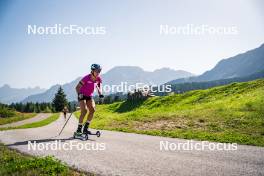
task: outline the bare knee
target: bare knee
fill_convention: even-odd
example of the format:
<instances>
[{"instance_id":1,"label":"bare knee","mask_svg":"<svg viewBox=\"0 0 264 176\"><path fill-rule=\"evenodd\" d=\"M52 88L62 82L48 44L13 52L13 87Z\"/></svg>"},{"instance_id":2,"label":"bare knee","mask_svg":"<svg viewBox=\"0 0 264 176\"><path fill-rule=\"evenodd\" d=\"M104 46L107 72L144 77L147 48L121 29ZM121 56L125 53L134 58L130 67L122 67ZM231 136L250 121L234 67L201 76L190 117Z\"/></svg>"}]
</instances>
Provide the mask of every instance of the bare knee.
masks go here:
<instances>
[{"instance_id":1,"label":"bare knee","mask_svg":"<svg viewBox=\"0 0 264 176\"><path fill-rule=\"evenodd\" d=\"M83 109L81 112L81 114L85 116L87 113L87 109Z\"/></svg>"},{"instance_id":2,"label":"bare knee","mask_svg":"<svg viewBox=\"0 0 264 176\"><path fill-rule=\"evenodd\" d=\"M94 114L95 110L95 108L89 108L89 112L90 114Z\"/></svg>"}]
</instances>

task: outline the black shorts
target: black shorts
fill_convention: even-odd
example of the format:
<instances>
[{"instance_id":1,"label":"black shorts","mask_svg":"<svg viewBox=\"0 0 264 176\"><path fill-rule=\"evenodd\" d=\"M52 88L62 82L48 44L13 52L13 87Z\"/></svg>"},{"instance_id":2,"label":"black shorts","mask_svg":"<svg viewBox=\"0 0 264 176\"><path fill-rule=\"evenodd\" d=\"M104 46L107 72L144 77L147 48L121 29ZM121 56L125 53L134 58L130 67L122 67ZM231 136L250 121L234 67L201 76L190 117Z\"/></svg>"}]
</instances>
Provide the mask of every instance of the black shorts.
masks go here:
<instances>
[{"instance_id":1,"label":"black shorts","mask_svg":"<svg viewBox=\"0 0 264 176\"><path fill-rule=\"evenodd\" d=\"M88 96L82 95L84 96L80 99L78 96L78 101L84 100L88 101L92 99L92 96Z\"/></svg>"}]
</instances>

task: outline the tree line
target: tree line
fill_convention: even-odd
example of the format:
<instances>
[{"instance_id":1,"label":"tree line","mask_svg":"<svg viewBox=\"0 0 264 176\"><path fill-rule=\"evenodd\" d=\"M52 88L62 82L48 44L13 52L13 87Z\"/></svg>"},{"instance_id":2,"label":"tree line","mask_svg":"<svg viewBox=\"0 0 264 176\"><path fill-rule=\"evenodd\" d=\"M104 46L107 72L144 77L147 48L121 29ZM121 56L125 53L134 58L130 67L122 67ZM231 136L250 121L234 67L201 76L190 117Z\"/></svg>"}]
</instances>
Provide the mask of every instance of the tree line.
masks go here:
<instances>
[{"instance_id":1,"label":"tree line","mask_svg":"<svg viewBox=\"0 0 264 176\"><path fill-rule=\"evenodd\" d=\"M42 112L46 113L57 112L61 112L65 106L66 107L67 107L69 111L70 112L71 112L75 111L77 106L77 102L73 101L74 102L68 102L66 95L63 90L62 87L59 87L59 88L52 101L53 102L44 102L40 103L36 102L36 103L31 102L23 103L13 103L9 105L1 104L0 103L0 107L1 109L6 108L8 108L12 110L15 110L19 112L31 113L32 112L38 113Z\"/></svg>"},{"instance_id":2,"label":"tree line","mask_svg":"<svg viewBox=\"0 0 264 176\"><path fill-rule=\"evenodd\" d=\"M51 103L35 103L30 102L26 103L12 103L9 107L16 110L17 111L22 112L26 112L26 113L30 112L34 112L38 113L43 112L47 113L54 112L54 108L52 107Z\"/></svg>"},{"instance_id":3,"label":"tree line","mask_svg":"<svg viewBox=\"0 0 264 176\"><path fill-rule=\"evenodd\" d=\"M8 105L0 103L0 117L5 117L3 118L7 117L11 117L14 116L16 112L12 109L11 108L10 109Z\"/></svg>"}]
</instances>

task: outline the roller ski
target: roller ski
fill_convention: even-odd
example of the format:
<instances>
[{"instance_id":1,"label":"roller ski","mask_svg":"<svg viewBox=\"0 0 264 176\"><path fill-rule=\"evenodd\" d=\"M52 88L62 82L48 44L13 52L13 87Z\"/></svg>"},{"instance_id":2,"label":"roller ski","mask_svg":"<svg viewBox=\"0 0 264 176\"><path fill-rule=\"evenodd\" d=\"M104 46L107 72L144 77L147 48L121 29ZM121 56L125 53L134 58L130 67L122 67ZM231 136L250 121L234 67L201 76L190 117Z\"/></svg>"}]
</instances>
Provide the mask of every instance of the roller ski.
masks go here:
<instances>
[{"instance_id":1,"label":"roller ski","mask_svg":"<svg viewBox=\"0 0 264 176\"><path fill-rule=\"evenodd\" d=\"M82 132L82 125L79 125L77 130L78 131L74 132L73 138L76 139L87 140L89 139L89 135L97 135L95 136L100 137L101 135L100 131L95 131L97 132L93 133L92 132L88 130L88 126L86 123Z\"/></svg>"}]
</instances>

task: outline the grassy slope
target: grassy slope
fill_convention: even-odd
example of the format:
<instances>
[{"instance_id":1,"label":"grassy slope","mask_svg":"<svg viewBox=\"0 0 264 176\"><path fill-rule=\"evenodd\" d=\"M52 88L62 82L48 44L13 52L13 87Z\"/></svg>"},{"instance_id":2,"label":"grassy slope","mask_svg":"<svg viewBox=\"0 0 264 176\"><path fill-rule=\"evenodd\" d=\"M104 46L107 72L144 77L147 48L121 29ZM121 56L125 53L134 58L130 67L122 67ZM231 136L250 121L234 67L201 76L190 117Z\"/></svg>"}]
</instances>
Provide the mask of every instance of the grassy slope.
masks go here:
<instances>
[{"instance_id":1,"label":"grassy slope","mask_svg":"<svg viewBox=\"0 0 264 176\"><path fill-rule=\"evenodd\" d=\"M33 157L28 155L22 154L14 150L8 148L2 144L0 144L0 175L4 176L5 174L6 176L13 175L23 175L27 176L40 175L70 175L74 176L83 175L93 175L91 174L85 174L81 172L79 172L71 168L69 168L63 163L49 156L47 157Z\"/></svg>"},{"instance_id":2,"label":"grassy slope","mask_svg":"<svg viewBox=\"0 0 264 176\"><path fill-rule=\"evenodd\" d=\"M2 130L19 129L30 128L34 128L43 126L47 125L51 123L59 118L59 113L56 113L45 119L40 121L28 124L26 124L16 127L0 128L0 132Z\"/></svg>"},{"instance_id":3,"label":"grassy slope","mask_svg":"<svg viewBox=\"0 0 264 176\"><path fill-rule=\"evenodd\" d=\"M264 146L264 79L254 81L241 83L236 83L204 90L197 90L188 92L183 94L179 94L162 97L149 98L148 100L135 103L129 102L122 102L109 105L101 105L97 106L97 111L91 127L93 128L131 132L163 136L191 139L205 140L223 142L235 142L241 144L247 144L251 145ZM75 114L79 117L79 111Z\"/></svg>"},{"instance_id":4,"label":"grassy slope","mask_svg":"<svg viewBox=\"0 0 264 176\"><path fill-rule=\"evenodd\" d=\"M34 117L35 115L36 117L36 113L22 113L16 112L16 115L12 117L10 117L0 118L0 125L4 125L5 124L19 121Z\"/></svg>"}]
</instances>

